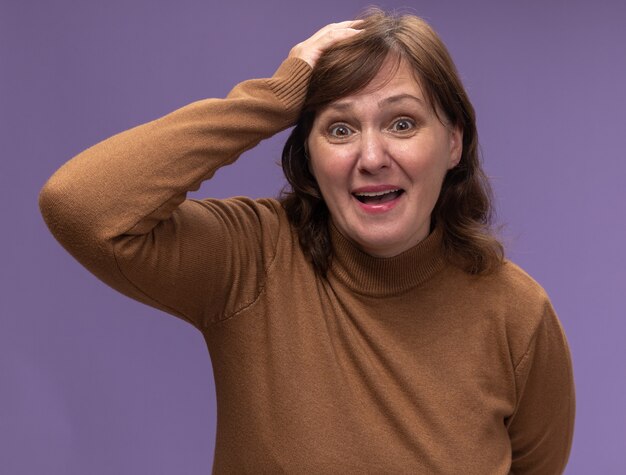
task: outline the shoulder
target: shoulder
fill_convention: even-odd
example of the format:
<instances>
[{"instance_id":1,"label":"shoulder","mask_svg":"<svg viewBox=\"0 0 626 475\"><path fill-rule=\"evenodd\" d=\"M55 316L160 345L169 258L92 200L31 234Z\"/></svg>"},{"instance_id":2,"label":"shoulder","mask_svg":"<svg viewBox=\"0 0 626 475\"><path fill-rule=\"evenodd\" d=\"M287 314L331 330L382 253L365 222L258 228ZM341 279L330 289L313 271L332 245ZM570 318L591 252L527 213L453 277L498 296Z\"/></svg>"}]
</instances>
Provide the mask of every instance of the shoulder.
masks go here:
<instances>
[{"instance_id":1,"label":"shoulder","mask_svg":"<svg viewBox=\"0 0 626 475\"><path fill-rule=\"evenodd\" d=\"M505 299L513 304L533 307L537 305L542 306L549 300L546 292L543 287L524 270L516 264L506 259L504 263L493 272L483 277L483 285L491 287L501 295Z\"/></svg>"},{"instance_id":2,"label":"shoulder","mask_svg":"<svg viewBox=\"0 0 626 475\"><path fill-rule=\"evenodd\" d=\"M514 365L517 366L536 340L538 334L552 328L554 334L561 335L561 325L547 293L542 286L520 267L512 262L507 260L492 278L499 283L499 288L505 301L503 308L507 317L504 322L506 329L513 358Z\"/></svg>"},{"instance_id":3,"label":"shoulder","mask_svg":"<svg viewBox=\"0 0 626 475\"><path fill-rule=\"evenodd\" d=\"M559 325L558 320L548 296L543 287L525 271L513 262L505 260L503 264L491 273L484 275L470 275L460 270L456 270L457 282L461 283L463 298L466 303L478 308L481 313L505 333L511 353L512 361L516 364L525 353L539 330L547 325Z\"/></svg>"},{"instance_id":4,"label":"shoulder","mask_svg":"<svg viewBox=\"0 0 626 475\"><path fill-rule=\"evenodd\" d=\"M267 250L275 248L279 241L290 240L293 234L287 215L279 200L272 198L264 198L254 199L243 195L224 199L209 198L200 200L189 200L196 206L200 206L203 211L211 215L211 221L223 230L226 235L250 242L256 241Z\"/></svg>"},{"instance_id":5,"label":"shoulder","mask_svg":"<svg viewBox=\"0 0 626 475\"><path fill-rule=\"evenodd\" d=\"M480 295L486 302L496 306L533 308L542 306L548 299L546 292L541 285L519 266L506 259L499 267L487 274L470 274L455 266L451 265L447 267L447 276L453 280L459 291L474 295Z\"/></svg>"},{"instance_id":6,"label":"shoulder","mask_svg":"<svg viewBox=\"0 0 626 475\"><path fill-rule=\"evenodd\" d=\"M286 214L281 204L278 200L271 198L265 198L255 199L243 196L238 196L224 199L208 198L199 200L195 199L189 201L199 205L227 225L258 225L266 227L277 227L288 223Z\"/></svg>"}]
</instances>

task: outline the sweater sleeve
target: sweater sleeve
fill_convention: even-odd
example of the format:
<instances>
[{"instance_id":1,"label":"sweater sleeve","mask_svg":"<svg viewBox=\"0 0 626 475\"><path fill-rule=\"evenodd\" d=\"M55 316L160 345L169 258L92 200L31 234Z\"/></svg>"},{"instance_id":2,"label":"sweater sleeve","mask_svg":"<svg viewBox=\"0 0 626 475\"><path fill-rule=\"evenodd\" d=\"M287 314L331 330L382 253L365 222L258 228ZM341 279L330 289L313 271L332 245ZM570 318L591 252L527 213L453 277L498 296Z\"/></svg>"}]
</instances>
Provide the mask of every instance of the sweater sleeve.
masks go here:
<instances>
[{"instance_id":1,"label":"sweater sleeve","mask_svg":"<svg viewBox=\"0 0 626 475\"><path fill-rule=\"evenodd\" d=\"M515 412L506 422L512 446L512 464L511 471L516 475L553 475L563 473L568 460L573 438L575 409L575 393L571 357L564 331L550 303L546 301L544 309L544 315L535 331L528 349L516 366L515 375L517 402Z\"/></svg>"},{"instance_id":2,"label":"sweater sleeve","mask_svg":"<svg viewBox=\"0 0 626 475\"><path fill-rule=\"evenodd\" d=\"M187 192L196 190L222 166L232 163L240 154L295 122L306 94L310 72L308 64L300 59L287 59L271 78L245 81L234 88L225 99L207 99L193 103L161 118L118 134L84 151L63 165L45 184L39 195L40 210L51 232L67 251L98 278L125 295L184 319L200 328L254 299L261 277L271 258L271 224L277 222L276 202L269 200L255 202L246 199L216 200L186 200Z\"/></svg>"}]
</instances>

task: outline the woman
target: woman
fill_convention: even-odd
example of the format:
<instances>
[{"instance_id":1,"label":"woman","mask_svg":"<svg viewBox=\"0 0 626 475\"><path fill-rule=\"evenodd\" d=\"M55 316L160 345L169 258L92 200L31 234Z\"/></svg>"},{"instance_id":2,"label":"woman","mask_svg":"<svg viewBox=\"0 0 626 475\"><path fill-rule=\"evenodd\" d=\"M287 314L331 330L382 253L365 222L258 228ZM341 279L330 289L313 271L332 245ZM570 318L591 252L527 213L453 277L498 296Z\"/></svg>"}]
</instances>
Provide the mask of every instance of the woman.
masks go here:
<instances>
[{"instance_id":1,"label":"woman","mask_svg":"<svg viewBox=\"0 0 626 475\"><path fill-rule=\"evenodd\" d=\"M214 473L382 473L555 474L565 469L573 434L574 394L570 356L563 331L544 291L518 267L503 259L500 243L489 233L490 203L487 183L478 162L474 113L446 49L428 25L414 16L394 17L375 11L360 21L331 24L294 48L272 78L246 81L236 86L226 98L199 101L157 120L112 137L75 157L56 172L41 191L40 208L52 232L70 253L104 282L129 296L191 322L204 334L213 364L218 410ZM280 199L185 200L186 194L261 140L295 124L283 153L283 167L292 189Z\"/></svg>"}]
</instances>

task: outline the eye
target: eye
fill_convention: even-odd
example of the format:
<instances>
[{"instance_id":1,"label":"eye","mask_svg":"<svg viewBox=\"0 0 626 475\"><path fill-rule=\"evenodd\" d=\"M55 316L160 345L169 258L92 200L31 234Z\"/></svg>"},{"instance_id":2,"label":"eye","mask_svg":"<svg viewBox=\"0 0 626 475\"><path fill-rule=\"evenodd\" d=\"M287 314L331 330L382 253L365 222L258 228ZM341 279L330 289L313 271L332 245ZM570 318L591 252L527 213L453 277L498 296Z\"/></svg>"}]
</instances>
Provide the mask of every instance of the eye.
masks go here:
<instances>
[{"instance_id":1,"label":"eye","mask_svg":"<svg viewBox=\"0 0 626 475\"><path fill-rule=\"evenodd\" d=\"M413 120L406 118L401 118L396 120L392 123L390 127L393 132L404 133L412 130L416 126Z\"/></svg>"},{"instance_id":2,"label":"eye","mask_svg":"<svg viewBox=\"0 0 626 475\"><path fill-rule=\"evenodd\" d=\"M347 138L351 136L353 132L352 129L345 124L335 124L331 126L328 130L329 135L334 138Z\"/></svg>"}]
</instances>

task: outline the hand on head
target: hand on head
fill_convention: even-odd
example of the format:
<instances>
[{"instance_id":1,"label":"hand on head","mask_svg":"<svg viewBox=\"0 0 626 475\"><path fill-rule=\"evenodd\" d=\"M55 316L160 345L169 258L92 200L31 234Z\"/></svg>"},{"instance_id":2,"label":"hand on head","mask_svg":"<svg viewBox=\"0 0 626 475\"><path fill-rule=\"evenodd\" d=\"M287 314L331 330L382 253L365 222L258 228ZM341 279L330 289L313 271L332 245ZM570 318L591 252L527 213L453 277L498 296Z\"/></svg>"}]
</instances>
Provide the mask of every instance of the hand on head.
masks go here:
<instances>
[{"instance_id":1,"label":"hand on head","mask_svg":"<svg viewBox=\"0 0 626 475\"><path fill-rule=\"evenodd\" d=\"M289 53L289 57L294 57L299 58L305 61L313 68L323 51L336 42L346 39L358 33L363 30L355 29L363 20L356 20L354 21L345 21L326 25L309 38L294 46Z\"/></svg>"}]
</instances>

